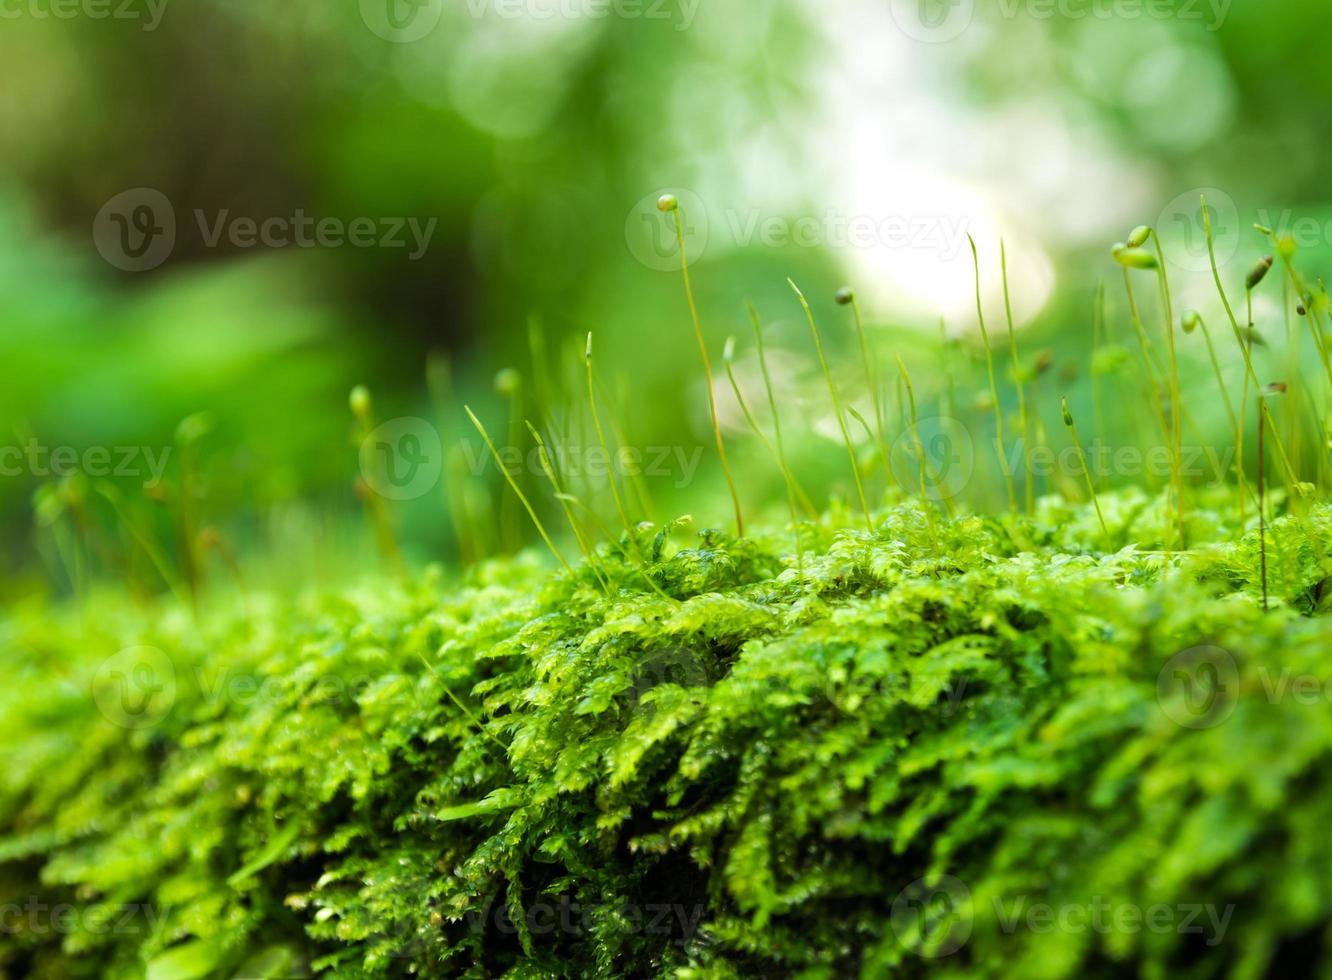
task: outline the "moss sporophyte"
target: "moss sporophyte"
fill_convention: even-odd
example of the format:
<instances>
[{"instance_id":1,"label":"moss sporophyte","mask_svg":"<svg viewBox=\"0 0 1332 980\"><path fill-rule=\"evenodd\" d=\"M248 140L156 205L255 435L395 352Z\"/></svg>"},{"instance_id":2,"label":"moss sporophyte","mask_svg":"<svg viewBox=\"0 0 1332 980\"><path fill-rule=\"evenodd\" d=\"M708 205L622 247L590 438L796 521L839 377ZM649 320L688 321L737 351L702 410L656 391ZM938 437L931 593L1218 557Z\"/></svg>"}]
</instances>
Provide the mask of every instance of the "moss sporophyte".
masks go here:
<instances>
[{"instance_id":1,"label":"moss sporophyte","mask_svg":"<svg viewBox=\"0 0 1332 980\"><path fill-rule=\"evenodd\" d=\"M182 467L152 492L171 522L144 520L145 501L108 483L52 485L36 496L38 521L75 593L65 605L16 604L0 631L12 677L0 700L9 761L0 784L0 850L5 896L0 962L18 976L655 977L721 980L742 977L1264 975L1294 961L1323 967L1332 905L1324 832L1332 805L1332 647L1326 406L1332 374L1276 373L1268 322L1238 322L1216 262L1211 276L1237 348L1215 349L1203 312L1176 314L1161 240L1144 225L1102 261L1125 280L1123 316L1096 292L1091 415L1062 360L1021 351L1000 244L1011 383L1001 383L985 322L979 250L972 252L979 342L940 345L960 380L931 378L920 341L889 333L852 292L793 294L817 409L838 446L818 441L781 386L774 337L751 304L752 339L718 345L735 409L730 445L752 437L774 493L741 488L729 463L709 350L684 261L687 307L705 374L718 496L702 520L651 521L651 500L615 474L580 480L562 465L561 447L581 431L610 457L635 427L587 336L572 346L531 328L532 370L503 372L464 408L445 362L433 358L428 376L441 428L456 415L496 465L473 474L442 436L436 505L453 517L460 561L420 569L403 514L363 476L356 485L383 567L352 588L286 594L231 576L202 574L231 541L198 504L208 449L201 420L181 427ZM1167 462L1150 486L1097 470L1109 414L1101 402L1136 356L1145 400L1115 390L1117 410ZM1325 367L1327 298L1277 240L1284 279L1265 258L1243 286L1282 294ZM1206 477L1186 467L1180 433L1203 429L1209 404L1237 454ZM371 392L358 386L347 402L359 454L377 427ZM1047 440L1072 455L1071 472L1037 473ZM795 461L825 453L837 494ZM821 330L815 308L850 306L841 330ZM1134 287L1155 271L1161 310L1138 303ZM506 464L506 449L532 449L531 472ZM106 928L129 907L152 928ZM104 570L97 543L121 542ZM133 600L103 571L121 567ZM964 393L969 359L981 404ZM562 394L553 363L577 380ZM1137 355L1114 343L1132 329Z\"/></svg>"}]
</instances>

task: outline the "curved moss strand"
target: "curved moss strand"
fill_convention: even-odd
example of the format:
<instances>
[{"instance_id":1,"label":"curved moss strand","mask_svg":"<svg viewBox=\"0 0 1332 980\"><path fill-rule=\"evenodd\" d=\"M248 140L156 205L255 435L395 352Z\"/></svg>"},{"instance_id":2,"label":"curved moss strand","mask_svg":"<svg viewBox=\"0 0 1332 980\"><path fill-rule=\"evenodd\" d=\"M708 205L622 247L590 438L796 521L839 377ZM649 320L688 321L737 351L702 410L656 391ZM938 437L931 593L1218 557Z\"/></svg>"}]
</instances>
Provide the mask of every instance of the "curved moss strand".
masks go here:
<instances>
[{"instance_id":1,"label":"curved moss strand","mask_svg":"<svg viewBox=\"0 0 1332 980\"><path fill-rule=\"evenodd\" d=\"M993 353L988 332L985 323L982 305L978 251L973 238L969 233L968 238L973 258L976 309L985 352L987 372L995 423L996 441L996 454L1004 475L1009 504L1010 514L1017 515L1017 502L1013 477L1007 465L1003 421L1003 411L995 373Z\"/></svg>"},{"instance_id":2,"label":"curved moss strand","mask_svg":"<svg viewBox=\"0 0 1332 980\"><path fill-rule=\"evenodd\" d=\"M867 530L873 535L875 531L871 512L865 493L860 468L845 420L843 409L828 363L812 311L804 295L792 280L788 279L788 283L795 294L804 312L810 327L821 368L825 378L835 416L848 456L855 486Z\"/></svg>"},{"instance_id":3,"label":"curved moss strand","mask_svg":"<svg viewBox=\"0 0 1332 980\"><path fill-rule=\"evenodd\" d=\"M724 368L733 393L748 425L764 446L769 455L775 458L787 485L787 496L799 574L804 577L804 562L802 545L800 535L800 515L796 500L793 481L786 472L784 461L774 445L762 430L749 407L734 373L733 357L734 337L727 339L723 357Z\"/></svg>"},{"instance_id":4,"label":"curved moss strand","mask_svg":"<svg viewBox=\"0 0 1332 980\"><path fill-rule=\"evenodd\" d=\"M1024 380L1020 363L1012 310L1005 241L1000 238L1000 264L1012 373L1017 396L1019 427L1022 433L1025 495L1025 512L1029 516L1034 512L1034 476L1031 465L1031 432L1027 409ZM1095 355L1096 331L1094 326L1093 359ZM1093 377L1093 385L1097 384Z\"/></svg>"},{"instance_id":5,"label":"curved moss strand","mask_svg":"<svg viewBox=\"0 0 1332 980\"><path fill-rule=\"evenodd\" d=\"M779 411L767 361L762 326L758 313L752 302L746 301L747 309L756 341L758 359L772 419L774 442L780 466L789 488L799 501L801 506L810 519L816 520L819 515L811 500L797 479L787 460Z\"/></svg>"},{"instance_id":6,"label":"curved moss strand","mask_svg":"<svg viewBox=\"0 0 1332 980\"><path fill-rule=\"evenodd\" d=\"M1166 336L1169 370L1169 389L1171 408L1171 441L1172 481L1176 503L1180 549L1188 549L1187 535L1185 490L1182 469L1182 419L1184 408L1180 385L1172 298L1163 247L1158 235L1149 229L1148 233L1153 241L1158 259L1157 270L1161 293L1164 332Z\"/></svg>"},{"instance_id":7,"label":"curved moss strand","mask_svg":"<svg viewBox=\"0 0 1332 980\"><path fill-rule=\"evenodd\" d=\"M570 497L562 488L556 471L545 442L542 436L529 420L523 420L536 446L541 467L551 485L556 499L574 535L585 562L591 570L606 594L610 594L609 584L596 559L594 550L587 539L581 526L573 514L570 504Z\"/></svg>"},{"instance_id":8,"label":"curved moss strand","mask_svg":"<svg viewBox=\"0 0 1332 980\"><path fill-rule=\"evenodd\" d=\"M739 496L726 452L717 412L713 373L690 280L682 216L678 202L673 195L665 195L658 204L659 209L670 212L673 216L684 284L690 316L703 367L707 389L710 418L721 464L733 506L738 537L744 537L744 523Z\"/></svg>"},{"instance_id":9,"label":"curved moss strand","mask_svg":"<svg viewBox=\"0 0 1332 980\"><path fill-rule=\"evenodd\" d=\"M626 540L636 556L644 579L662 597L669 598L647 572L648 563L634 526L629 517L617 485L613 466L608 466L607 480L617 512L620 518ZM588 332L586 339L584 358L587 396L589 411L603 456L608 461L612 459L601 421L596 399L596 383L594 378L592 333Z\"/></svg>"},{"instance_id":10,"label":"curved moss strand","mask_svg":"<svg viewBox=\"0 0 1332 980\"><path fill-rule=\"evenodd\" d=\"M876 446L885 474L886 486L890 488L898 485L892 469L884 431L885 426L881 390L875 367L876 361L872 358L857 295L853 290L846 289L839 292L837 300L840 304L850 306L860 351L867 389L871 399L875 422L874 429L869 433L872 444Z\"/></svg>"},{"instance_id":11,"label":"curved moss strand","mask_svg":"<svg viewBox=\"0 0 1332 980\"><path fill-rule=\"evenodd\" d=\"M1232 327L1235 339L1243 355L1246 369L1246 382L1259 392L1262 388L1253 365L1251 354L1221 280L1215 256L1215 245L1211 226L1210 213L1204 196L1202 202L1205 237L1208 246L1209 260L1215 284ZM1266 416L1274 448L1281 463L1281 468L1291 494L1298 494L1299 480L1286 454L1283 443L1270 414ZM1243 410L1241 410L1241 424L1243 419Z\"/></svg>"},{"instance_id":12,"label":"curved moss strand","mask_svg":"<svg viewBox=\"0 0 1332 980\"><path fill-rule=\"evenodd\" d=\"M516 480L503 463L502 458L485 427L469 407L464 404L464 410L484 441L509 485L521 503L548 549L571 576L575 574L573 568L554 543L537 514Z\"/></svg>"}]
</instances>

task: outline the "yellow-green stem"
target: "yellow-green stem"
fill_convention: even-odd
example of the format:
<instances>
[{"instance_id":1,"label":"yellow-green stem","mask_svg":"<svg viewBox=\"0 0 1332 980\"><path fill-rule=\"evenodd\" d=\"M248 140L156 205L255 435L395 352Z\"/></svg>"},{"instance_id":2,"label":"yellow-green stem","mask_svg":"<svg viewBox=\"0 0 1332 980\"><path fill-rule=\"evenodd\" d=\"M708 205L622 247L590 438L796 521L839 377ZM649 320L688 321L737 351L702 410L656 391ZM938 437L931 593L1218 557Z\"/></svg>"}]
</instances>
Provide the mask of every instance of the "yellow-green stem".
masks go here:
<instances>
[{"instance_id":1,"label":"yellow-green stem","mask_svg":"<svg viewBox=\"0 0 1332 980\"><path fill-rule=\"evenodd\" d=\"M705 374L711 423L721 463L733 505L738 537L744 537L744 525L738 493L728 460L718 418L712 370L689 275L681 209L677 206L672 210L681 260L681 267L690 315Z\"/></svg>"},{"instance_id":2,"label":"yellow-green stem","mask_svg":"<svg viewBox=\"0 0 1332 980\"><path fill-rule=\"evenodd\" d=\"M884 433L884 418L877 374L874 369L857 297L852 293L849 300L858 337L867 386L871 396L875 422L875 429L872 435L883 466L888 486L893 486L896 482L891 465Z\"/></svg>"},{"instance_id":3,"label":"yellow-green stem","mask_svg":"<svg viewBox=\"0 0 1332 980\"><path fill-rule=\"evenodd\" d=\"M547 547L565 569L572 575L574 574L572 567L553 542L522 489L502 461L500 454L484 426L468 406L464 404L464 409L469 418L478 431L511 488L520 501Z\"/></svg>"},{"instance_id":4,"label":"yellow-green stem","mask_svg":"<svg viewBox=\"0 0 1332 980\"><path fill-rule=\"evenodd\" d=\"M1006 243L1000 238L1000 260L1006 319L1014 384L1016 388L1019 422L1023 444L1025 499L1026 512L1030 516L1034 510L1034 479L1031 469L1031 436L1025 396L1025 386L1017 346L1010 294L1006 255Z\"/></svg>"},{"instance_id":5,"label":"yellow-green stem","mask_svg":"<svg viewBox=\"0 0 1332 980\"><path fill-rule=\"evenodd\" d=\"M993 411L995 420L996 442L996 454L1004 474L1010 512L1016 514L1017 504L1013 477L1007 463L1003 425L1003 411L998 389L991 345L983 314L980 279L978 252L973 238L968 234L968 239L972 253L975 279L975 297L979 326L985 350L987 370Z\"/></svg>"},{"instance_id":6,"label":"yellow-green stem","mask_svg":"<svg viewBox=\"0 0 1332 980\"><path fill-rule=\"evenodd\" d=\"M787 460L777 402L768 367L761 320L753 304L747 302L747 307L756 340L759 364L764 383L773 425L775 446L780 468L790 490L800 502L801 506L812 519L817 519L818 513L812 502L797 480Z\"/></svg>"},{"instance_id":7,"label":"yellow-green stem","mask_svg":"<svg viewBox=\"0 0 1332 980\"><path fill-rule=\"evenodd\" d=\"M1182 422L1183 406L1180 387L1174 327L1173 307L1163 247L1158 235L1153 231L1152 235L1158 259L1158 274L1161 290L1170 375L1172 481L1174 488L1180 548L1187 549L1186 513L1182 467Z\"/></svg>"},{"instance_id":8,"label":"yellow-green stem","mask_svg":"<svg viewBox=\"0 0 1332 980\"><path fill-rule=\"evenodd\" d=\"M821 367L827 383L836 420L847 451L855 485L867 529L872 533L874 529L871 512L865 494L858 461L846 424L843 410L824 351L812 311L804 295L792 280L787 279L806 315L813 337Z\"/></svg>"},{"instance_id":9,"label":"yellow-green stem","mask_svg":"<svg viewBox=\"0 0 1332 980\"><path fill-rule=\"evenodd\" d=\"M1066 398L1062 404L1062 410L1065 423L1069 429L1073 443L1077 453L1089 494L1093 502L1102 530L1108 541L1110 534L1101 509L1097 493L1086 460L1084 452L1074 419L1069 410ZM1166 551L1170 550L1169 542L1166 543Z\"/></svg>"}]
</instances>

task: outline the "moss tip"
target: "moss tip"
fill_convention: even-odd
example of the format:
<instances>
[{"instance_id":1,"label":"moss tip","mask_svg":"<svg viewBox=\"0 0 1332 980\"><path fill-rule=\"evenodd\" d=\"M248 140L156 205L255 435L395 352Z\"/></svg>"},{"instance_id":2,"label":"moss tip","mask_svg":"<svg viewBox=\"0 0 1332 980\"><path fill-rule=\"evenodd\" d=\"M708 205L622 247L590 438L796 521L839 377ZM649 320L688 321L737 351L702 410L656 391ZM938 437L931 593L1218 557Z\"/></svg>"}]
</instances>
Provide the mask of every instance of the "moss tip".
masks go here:
<instances>
[{"instance_id":1,"label":"moss tip","mask_svg":"<svg viewBox=\"0 0 1332 980\"><path fill-rule=\"evenodd\" d=\"M1066 426L1072 428L1074 421L1066 397L1061 397L1061 413L1063 421Z\"/></svg>"},{"instance_id":2,"label":"moss tip","mask_svg":"<svg viewBox=\"0 0 1332 980\"><path fill-rule=\"evenodd\" d=\"M501 369L495 376L494 385L496 393L505 398L512 398L519 390L521 386L521 376L517 370L512 368Z\"/></svg>"},{"instance_id":3,"label":"moss tip","mask_svg":"<svg viewBox=\"0 0 1332 980\"><path fill-rule=\"evenodd\" d=\"M181 445L190 445L198 441L212 429L212 417L203 411L186 416L178 423L175 432L175 438Z\"/></svg>"},{"instance_id":4,"label":"moss tip","mask_svg":"<svg viewBox=\"0 0 1332 980\"><path fill-rule=\"evenodd\" d=\"M1265 255L1257 261L1246 277L1246 290L1251 291L1257 288L1266 277L1273 265L1275 259L1270 255Z\"/></svg>"},{"instance_id":5,"label":"moss tip","mask_svg":"<svg viewBox=\"0 0 1332 980\"><path fill-rule=\"evenodd\" d=\"M674 194L666 193L660 196L657 202L657 209L664 213L669 213L678 210L679 206L678 198Z\"/></svg>"},{"instance_id":6,"label":"moss tip","mask_svg":"<svg viewBox=\"0 0 1332 980\"><path fill-rule=\"evenodd\" d=\"M1112 255L1116 262L1127 269L1154 270L1160 267L1156 256L1140 248L1134 247L1125 242L1116 244L1112 249Z\"/></svg>"},{"instance_id":7,"label":"moss tip","mask_svg":"<svg viewBox=\"0 0 1332 980\"><path fill-rule=\"evenodd\" d=\"M1145 225L1139 225L1129 235L1126 241L1126 245L1131 248L1138 248L1144 245L1152 235L1152 227Z\"/></svg>"},{"instance_id":8,"label":"moss tip","mask_svg":"<svg viewBox=\"0 0 1332 980\"><path fill-rule=\"evenodd\" d=\"M365 385L355 385L349 395L349 405L352 412L359 417L364 417L368 415L371 408L371 398L369 390Z\"/></svg>"},{"instance_id":9,"label":"moss tip","mask_svg":"<svg viewBox=\"0 0 1332 980\"><path fill-rule=\"evenodd\" d=\"M848 287L843 287L836 291L835 298L836 303L843 306L851 304L855 298L854 292Z\"/></svg>"}]
</instances>

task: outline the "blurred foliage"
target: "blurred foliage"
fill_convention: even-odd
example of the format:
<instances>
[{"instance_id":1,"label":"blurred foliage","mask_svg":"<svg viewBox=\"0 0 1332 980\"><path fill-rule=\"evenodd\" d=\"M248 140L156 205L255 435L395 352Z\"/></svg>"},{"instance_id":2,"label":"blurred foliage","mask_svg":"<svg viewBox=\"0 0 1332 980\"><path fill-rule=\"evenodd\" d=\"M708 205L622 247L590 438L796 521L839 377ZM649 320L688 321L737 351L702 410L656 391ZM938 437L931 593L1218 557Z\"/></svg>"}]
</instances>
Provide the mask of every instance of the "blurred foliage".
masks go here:
<instances>
[{"instance_id":1,"label":"blurred foliage","mask_svg":"<svg viewBox=\"0 0 1332 980\"><path fill-rule=\"evenodd\" d=\"M585 331L597 332L599 369L627 440L641 446L707 447L704 391L677 273L642 260L637 209L664 187L692 187L708 205L712 236L692 273L714 356L729 333L749 358L745 299L757 300L792 421L792 454L810 485L849 491L808 335L782 283L793 275L814 301L842 383L863 410L853 337L829 297L844 280L873 286L855 249L737 241L737 221L817 215L849 192L842 166L883 167L874 179L911 193L921 172L948 170L955 187L988 187L1008 228L1033 241L1014 261L1049 259L1054 289L1015 288L1025 359L1049 347L1055 361L1037 408L1057 433L1057 394L1066 393L1089 415L1091 291L1097 278L1111 281L1110 319L1123 340L1129 328L1105 245L1184 190L1225 187L1245 222L1259 208L1316 217L1332 213L1320 172L1329 137L1319 108L1332 92L1329 70L1303 48L1332 13L1233 3L1213 31L1203 5L1180 3L1171 17L1015 16L984 7L957 44L905 46L881 4L830 11L792 0L748 8L708 2L664 5L661 17L505 16L499 3L443 4L439 26L411 44L384 41L356 5L297 0L266 8L224 0L161 7L159 21L7 15L0 50L13 76L0 97L0 317L0 445L170 447L180 419L204 411L213 425L202 446L201 510L246 552L307 550L306 566L365 562L369 537L354 521L356 460L344 395L360 381L373 389L382 419L420 415L436 425L446 448L470 436L463 401L503 430L505 409L491 382L502 367L522 370L536 423L557 428L581 410L580 356ZM938 347L934 316L900 311L887 286L865 309L883 365L903 352L928 403L968 407L985 389L963 268L947 330L966 344ZM414 260L405 249L209 247L194 216L287 217L299 210L320 217L406 217L438 221L427 252ZM87 230L107 200L136 186L160 189L175 205L180 232L169 260L149 273L123 273L101 259ZM0 479L5 592L33 589L40 536L29 502L46 478L30 471ZM458 556L466 535L437 494L397 509L413 559ZM716 459L705 452L697 481L653 486L661 512L715 514ZM770 463L758 447L734 450L751 507L781 497ZM504 505L494 469L475 490L474 520ZM445 355L452 381L447 400L425 384L431 351ZM982 241L991 329L1000 322L992 244ZM1208 277L1196 269L1183 298L1220 323L1215 297L1196 298ZM1301 250L1314 273L1326 266L1332 243L1321 231ZM1218 403L1195 407L1205 437L1225 440ZM289 522L321 529L317 546L271 533ZM1209 367L1199 351L1184 354L1186 376L1204 385ZM1301 349L1277 346L1270 376L1302 361ZM738 441L747 430L722 384L728 433ZM1232 261L1241 270L1265 244L1255 235ZM543 348L529 350L531 318L543 324ZM120 490L142 498L142 480L126 480ZM1137 438L1135 420L1117 438Z\"/></svg>"}]
</instances>

